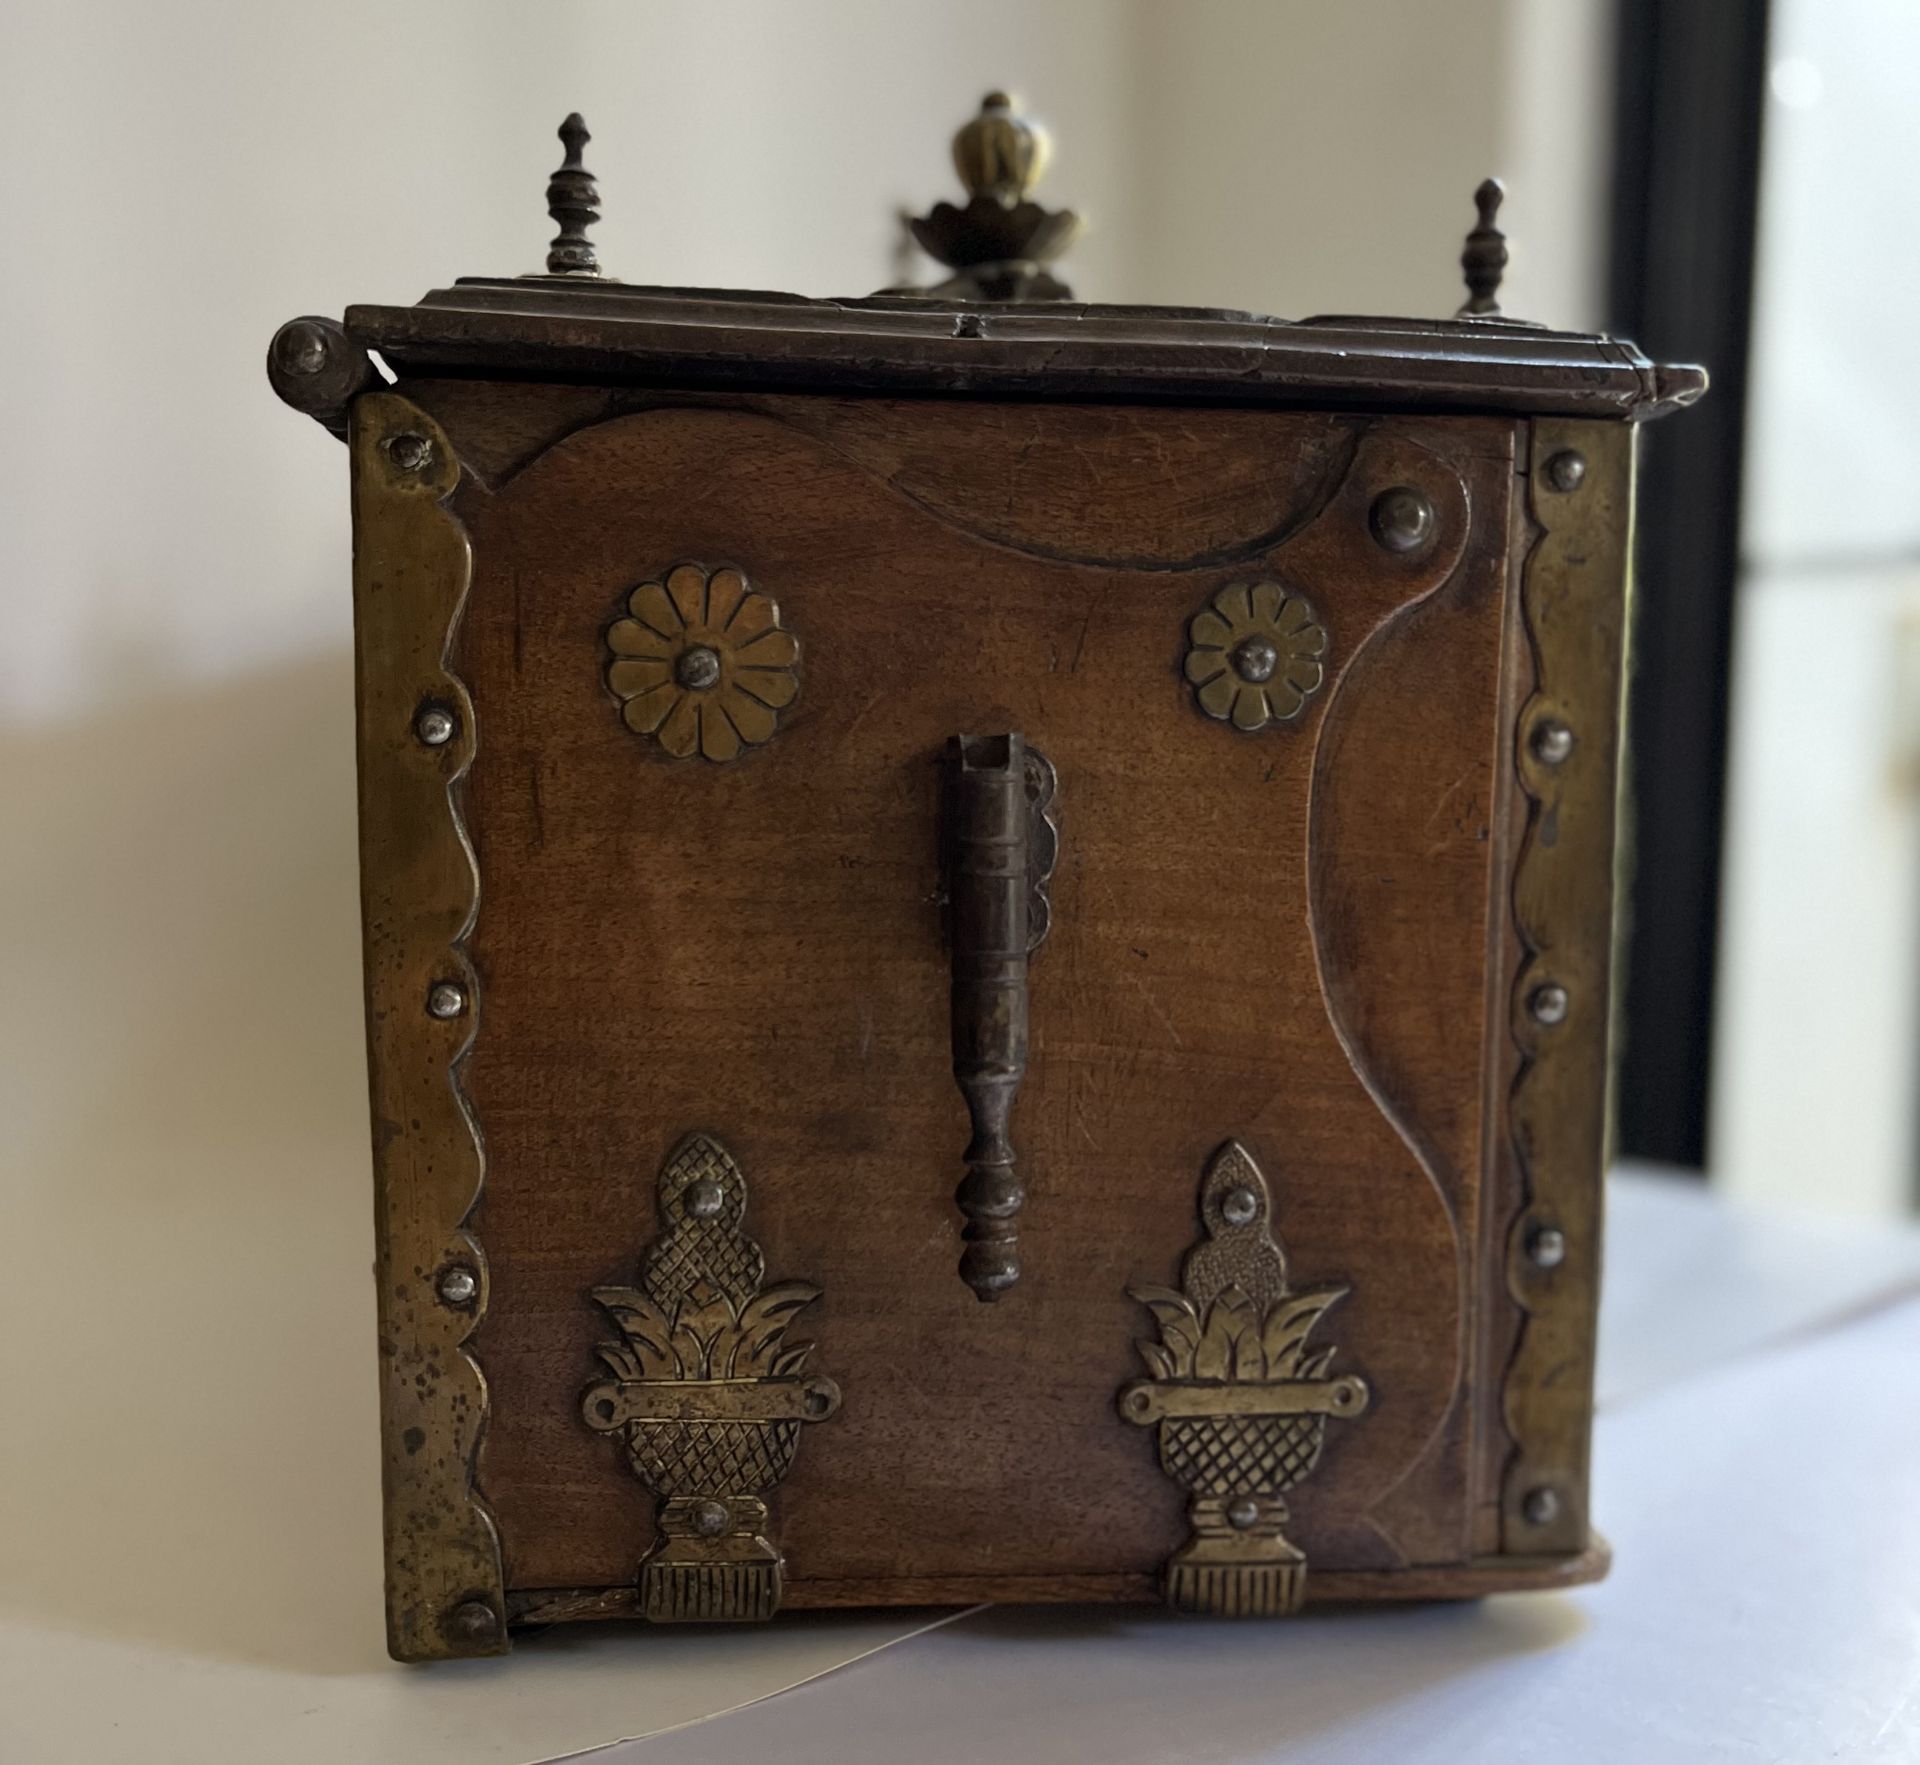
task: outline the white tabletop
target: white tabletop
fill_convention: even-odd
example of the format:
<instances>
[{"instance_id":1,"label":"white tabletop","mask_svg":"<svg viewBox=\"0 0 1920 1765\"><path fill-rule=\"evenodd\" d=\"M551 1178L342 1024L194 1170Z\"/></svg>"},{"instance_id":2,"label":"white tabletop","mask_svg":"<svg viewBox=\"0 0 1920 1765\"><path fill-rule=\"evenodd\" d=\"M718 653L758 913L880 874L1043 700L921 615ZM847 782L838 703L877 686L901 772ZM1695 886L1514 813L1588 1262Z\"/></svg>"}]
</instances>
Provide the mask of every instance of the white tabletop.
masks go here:
<instances>
[{"instance_id":1,"label":"white tabletop","mask_svg":"<svg viewBox=\"0 0 1920 1765\"><path fill-rule=\"evenodd\" d=\"M1612 1183L1594 1508L1617 1553L1610 1581L1569 1595L1500 1598L1469 1606L1305 1614L1287 1623L1239 1626L1169 1619L1145 1609L984 1611L924 1632L941 1614L796 1615L760 1629L664 1632L631 1625L563 1626L519 1642L511 1659L405 1670L383 1660L379 1644L377 1455L371 1377L356 1328L361 1286L241 1332L218 1283L234 1252L216 1233L174 1235L141 1311L72 1305L48 1264L46 1306L62 1306L63 1365L117 1368L134 1353L139 1383L102 1392L99 1381L20 1379L0 1436L0 1758L8 1765L526 1765L645 1735L595 1754L595 1765L694 1765L701 1761L1006 1761L1526 1760L1553 1764L1920 1758L1920 1420L1914 1400L1920 1338L1920 1233L1722 1207L1692 1184L1630 1175ZM278 1407L290 1352L310 1357L297 1415ZM10 1275L16 1297L37 1295L31 1260ZM204 1239L208 1268L186 1266Z\"/></svg>"},{"instance_id":2,"label":"white tabletop","mask_svg":"<svg viewBox=\"0 0 1920 1765\"><path fill-rule=\"evenodd\" d=\"M1606 1583L1564 1596L1504 1596L1469 1605L1309 1614L1284 1626L1185 1620L1149 1611L991 1609L747 1710L597 1755L595 1765L735 1765L760 1758L792 1765L909 1760L921 1765L1213 1762L1577 1765L1709 1765L1714 1762L1920 1759L1920 1403L1920 1302L1914 1301L1680 1383L1600 1421L1595 1496L1611 1527L1617 1566Z\"/></svg>"},{"instance_id":3,"label":"white tabletop","mask_svg":"<svg viewBox=\"0 0 1920 1765\"><path fill-rule=\"evenodd\" d=\"M1564 1596L1503 1596L1474 1604L1308 1613L1282 1626L1187 1620L1142 1610L986 1609L790 1693L677 1732L596 1754L595 1765L738 1765L745 1760L1050 1765L1156 1765L1160 1762L1521 1762L1558 1765L1920 1759L1920 1314L1913 1239L1843 1221L1726 1209L1696 1186L1631 1176L1614 1181L1593 1502L1617 1554L1609 1580Z\"/></svg>"}]
</instances>

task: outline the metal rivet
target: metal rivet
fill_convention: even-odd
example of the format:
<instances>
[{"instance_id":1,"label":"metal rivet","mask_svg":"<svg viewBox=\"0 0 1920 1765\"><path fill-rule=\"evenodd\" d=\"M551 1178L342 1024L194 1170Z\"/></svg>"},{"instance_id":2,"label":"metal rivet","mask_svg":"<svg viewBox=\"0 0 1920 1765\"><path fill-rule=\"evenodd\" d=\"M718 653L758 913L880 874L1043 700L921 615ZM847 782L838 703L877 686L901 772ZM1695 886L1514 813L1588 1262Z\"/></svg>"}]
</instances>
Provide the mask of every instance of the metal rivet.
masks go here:
<instances>
[{"instance_id":1,"label":"metal rivet","mask_svg":"<svg viewBox=\"0 0 1920 1765\"><path fill-rule=\"evenodd\" d=\"M1256 636L1245 639L1231 654L1235 670L1242 679L1253 684L1261 684L1270 679L1277 668L1279 653L1274 643L1265 637Z\"/></svg>"},{"instance_id":2,"label":"metal rivet","mask_svg":"<svg viewBox=\"0 0 1920 1765\"><path fill-rule=\"evenodd\" d=\"M695 1534L705 1537L717 1536L726 1529L729 1521L729 1511L725 1504L711 1499L696 1502L690 1511L690 1523Z\"/></svg>"},{"instance_id":3,"label":"metal rivet","mask_svg":"<svg viewBox=\"0 0 1920 1765\"><path fill-rule=\"evenodd\" d=\"M455 983L443 981L433 985L428 993L427 1008L432 1017L444 1020L452 1019L461 1015L467 1005L465 991Z\"/></svg>"},{"instance_id":4,"label":"metal rivet","mask_svg":"<svg viewBox=\"0 0 1920 1765\"><path fill-rule=\"evenodd\" d=\"M1555 1519L1560 1511L1560 1499L1553 1488L1542 1485L1527 1492L1522 1505L1522 1511L1527 1521L1534 1525L1545 1525Z\"/></svg>"},{"instance_id":5,"label":"metal rivet","mask_svg":"<svg viewBox=\"0 0 1920 1765\"><path fill-rule=\"evenodd\" d=\"M1373 503L1370 514L1370 527L1376 542L1389 551L1403 554L1418 550L1431 539L1435 524L1432 505L1425 495L1411 487L1399 486L1384 491Z\"/></svg>"},{"instance_id":6,"label":"metal rivet","mask_svg":"<svg viewBox=\"0 0 1920 1765\"><path fill-rule=\"evenodd\" d=\"M1557 766L1568 758L1572 751L1574 743L1572 731L1563 723L1553 719L1542 720L1535 730L1531 742L1533 752L1544 763Z\"/></svg>"},{"instance_id":7,"label":"metal rivet","mask_svg":"<svg viewBox=\"0 0 1920 1765\"><path fill-rule=\"evenodd\" d=\"M439 704L429 704L420 709L413 725L416 738L425 746L438 747L450 741L456 732L457 724L452 712Z\"/></svg>"},{"instance_id":8,"label":"metal rivet","mask_svg":"<svg viewBox=\"0 0 1920 1765\"><path fill-rule=\"evenodd\" d=\"M478 1293L478 1280L474 1270L464 1264L454 1264L443 1271L437 1284L438 1294L445 1303L456 1307L469 1305Z\"/></svg>"},{"instance_id":9,"label":"metal rivet","mask_svg":"<svg viewBox=\"0 0 1920 1765\"><path fill-rule=\"evenodd\" d=\"M689 690L700 691L710 688L718 681L721 670L720 658L714 650L705 646L693 646L682 652L676 663L675 674L678 683Z\"/></svg>"},{"instance_id":10,"label":"metal rivet","mask_svg":"<svg viewBox=\"0 0 1920 1765\"><path fill-rule=\"evenodd\" d=\"M1230 1526L1237 1530L1246 1530L1256 1523L1260 1515L1260 1504L1252 1496L1241 1496L1229 1503L1225 1509L1225 1516Z\"/></svg>"},{"instance_id":11,"label":"metal rivet","mask_svg":"<svg viewBox=\"0 0 1920 1765\"><path fill-rule=\"evenodd\" d=\"M1221 1214L1226 1223L1236 1227L1246 1225L1254 1219L1258 1210L1258 1199L1251 1188L1241 1186L1230 1190L1223 1196L1221 1203Z\"/></svg>"},{"instance_id":12,"label":"metal rivet","mask_svg":"<svg viewBox=\"0 0 1920 1765\"><path fill-rule=\"evenodd\" d=\"M1569 449L1555 453L1546 461L1545 474L1548 483L1556 491L1570 493L1578 489L1584 479L1586 468L1585 458L1578 451Z\"/></svg>"},{"instance_id":13,"label":"metal rivet","mask_svg":"<svg viewBox=\"0 0 1920 1765\"><path fill-rule=\"evenodd\" d=\"M425 468L432 459L432 446L426 437L410 432L404 432L391 438L386 444L389 457L396 467L403 471L416 472Z\"/></svg>"},{"instance_id":14,"label":"metal rivet","mask_svg":"<svg viewBox=\"0 0 1920 1765\"><path fill-rule=\"evenodd\" d=\"M1535 989L1529 997L1529 1010L1534 1019L1542 1025L1554 1026L1564 1021L1569 1011L1570 997L1566 989L1557 983L1546 983Z\"/></svg>"},{"instance_id":15,"label":"metal rivet","mask_svg":"<svg viewBox=\"0 0 1920 1765\"><path fill-rule=\"evenodd\" d=\"M321 327L309 321L297 320L282 327L275 341L275 362L285 374L303 377L314 375L324 367L328 351L328 337Z\"/></svg>"},{"instance_id":16,"label":"metal rivet","mask_svg":"<svg viewBox=\"0 0 1920 1765\"><path fill-rule=\"evenodd\" d=\"M1567 1241L1564 1232L1556 1227L1544 1225L1535 1228L1527 1239L1527 1253L1530 1260L1536 1267L1550 1270L1564 1263L1567 1251Z\"/></svg>"},{"instance_id":17,"label":"metal rivet","mask_svg":"<svg viewBox=\"0 0 1920 1765\"><path fill-rule=\"evenodd\" d=\"M455 1636L471 1641L481 1641L495 1636L498 1631L498 1617L492 1606L481 1600L468 1600L455 1607L448 1616L447 1627Z\"/></svg>"},{"instance_id":18,"label":"metal rivet","mask_svg":"<svg viewBox=\"0 0 1920 1765\"><path fill-rule=\"evenodd\" d=\"M725 1197L724 1187L718 1182L710 1178L701 1178L692 1183L687 1190L686 1208L689 1214L695 1218L706 1219L716 1216L721 1210Z\"/></svg>"}]
</instances>

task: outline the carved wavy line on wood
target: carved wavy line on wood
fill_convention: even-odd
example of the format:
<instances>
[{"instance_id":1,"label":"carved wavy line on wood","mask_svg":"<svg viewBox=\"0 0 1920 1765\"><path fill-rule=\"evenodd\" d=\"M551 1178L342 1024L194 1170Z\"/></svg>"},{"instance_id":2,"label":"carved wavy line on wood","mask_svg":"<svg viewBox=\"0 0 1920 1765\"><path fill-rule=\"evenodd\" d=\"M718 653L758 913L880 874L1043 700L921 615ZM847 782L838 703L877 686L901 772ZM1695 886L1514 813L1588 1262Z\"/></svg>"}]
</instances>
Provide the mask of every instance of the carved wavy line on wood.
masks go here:
<instances>
[{"instance_id":1,"label":"carved wavy line on wood","mask_svg":"<svg viewBox=\"0 0 1920 1765\"><path fill-rule=\"evenodd\" d=\"M1290 541L1319 518L1347 478L1362 431L1352 420L1338 420L1338 442L1320 471L1312 477L1282 519L1231 543L1170 559L1135 553L1084 553L1020 540L982 525L980 519L941 504L901 483L898 474L881 470L849 447L822 434L818 428L783 416L777 420L869 475L921 512L980 543L1041 562L1151 574L1179 574L1227 568L1261 558Z\"/></svg>"},{"instance_id":2,"label":"carved wavy line on wood","mask_svg":"<svg viewBox=\"0 0 1920 1765\"><path fill-rule=\"evenodd\" d=\"M1442 1158L1427 1134L1389 1094L1372 1067L1360 1032L1351 1024L1329 980L1323 958L1324 944L1320 913L1316 908L1315 866L1309 856L1308 917L1317 978L1328 1019L1354 1073L1383 1117L1390 1123L1444 1201L1446 1197L1438 1171ZM1323 763L1327 737L1350 694L1343 691L1348 681L1367 672L1367 664L1397 641L1416 613L1446 586L1440 583L1428 594L1404 606L1370 636L1348 668L1340 673L1320 731L1310 789L1308 813L1310 854L1318 843L1320 814L1326 788Z\"/></svg>"},{"instance_id":3,"label":"carved wavy line on wood","mask_svg":"<svg viewBox=\"0 0 1920 1765\"><path fill-rule=\"evenodd\" d=\"M1226 568L1263 557L1292 539L1318 519L1347 478L1366 420L1340 414L1322 417L1325 462L1298 484L1284 516L1228 543L1170 558L1142 553L1077 551L1021 540L902 481L902 471L886 469L859 446L860 427L852 421L839 422L837 434L825 418L841 414L837 400L820 400L820 420L806 421L796 403L774 410L746 401L724 402L693 397L620 409L599 408L572 421L526 454L498 466L482 487L494 495L565 443L609 423L698 413L732 420L764 423L801 437L883 487L910 506L981 544L1042 562L1158 574L1179 574ZM1032 406L1040 422L1051 407Z\"/></svg>"},{"instance_id":4,"label":"carved wavy line on wood","mask_svg":"<svg viewBox=\"0 0 1920 1765\"><path fill-rule=\"evenodd\" d=\"M1383 1119L1406 1148L1445 1216L1454 1248L1454 1288L1459 1297L1454 1355L1446 1400L1438 1406L1433 1423L1395 1477L1376 1492L1361 1518L1368 1529L1405 1560L1405 1550L1377 1510L1426 1462L1450 1424L1467 1365L1470 1308L1465 1302L1472 1276L1471 1250L1440 1172L1441 1158L1429 1138L1392 1098L1371 1065L1363 1037L1348 1018L1326 969L1324 913L1319 900L1321 825L1327 802L1329 745L1355 695L1348 691L1349 682L1365 676L1375 659L1391 648L1458 575L1475 510L1466 483L1448 463L1421 447L1433 477L1418 487L1430 493L1444 486L1448 508L1438 517L1443 535L1451 527L1454 541L1437 549L1446 566L1433 572L1422 591L1407 598L1370 631L1329 685L1328 700L1315 735L1315 753L1308 796L1306 894L1309 940L1326 1018L1353 1073Z\"/></svg>"}]
</instances>

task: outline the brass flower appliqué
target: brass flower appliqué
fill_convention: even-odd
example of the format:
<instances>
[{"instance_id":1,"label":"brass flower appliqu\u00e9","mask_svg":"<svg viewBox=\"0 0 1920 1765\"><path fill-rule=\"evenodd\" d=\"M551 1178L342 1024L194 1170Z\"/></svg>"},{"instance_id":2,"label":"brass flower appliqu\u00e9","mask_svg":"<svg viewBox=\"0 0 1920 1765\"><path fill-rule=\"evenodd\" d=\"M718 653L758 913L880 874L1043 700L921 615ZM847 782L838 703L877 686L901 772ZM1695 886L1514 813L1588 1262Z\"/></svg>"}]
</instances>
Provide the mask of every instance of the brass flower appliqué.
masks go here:
<instances>
[{"instance_id":1,"label":"brass flower appliqu\u00e9","mask_svg":"<svg viewBox=\"0 0 1920 1765\"><path fill-rule=\"evenodd\" d=\"M1247 733L1296 717L1323 682L1327 633L1310 603L1271 580L1224 585L1189 623L1184 671L1202 711Z\"/></svg>"},{"instance_id":2,"label":"brass flower appliqu\u00e9","mask_svg":"<svg viewBox=\"0 0 1920 1765\"><path fill-rule=\"evenodd\" d=\"M696 565L680 565L659 581L643 582L628 595L627 613L608 630L607 686L623 703L623 720L637 733L653 736L668 753L680 759L699 754L716 763L735 759L745 746L762 744L776 732L779 712L797 697L798 639L781 626L778 606L770 597L750 587L742 571L728 567L709 572Z\"/></svg>"}]
</instances>

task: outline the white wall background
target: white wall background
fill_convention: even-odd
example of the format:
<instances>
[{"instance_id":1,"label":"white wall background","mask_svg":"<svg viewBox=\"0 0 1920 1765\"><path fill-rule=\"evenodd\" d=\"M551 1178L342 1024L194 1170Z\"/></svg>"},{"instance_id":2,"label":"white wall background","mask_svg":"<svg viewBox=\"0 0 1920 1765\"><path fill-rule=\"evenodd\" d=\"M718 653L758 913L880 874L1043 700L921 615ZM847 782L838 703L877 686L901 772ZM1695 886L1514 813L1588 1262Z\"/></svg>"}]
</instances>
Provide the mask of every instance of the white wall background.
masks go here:
<instances>
[{"instance_id":1,"label":"white wall background","mask_svg":"<svg viewBox=\"0 0 1920 1765\"><path fill-rule=\"evenodd\" d=\"M1069 269L1086 297L1242 306L1279 312L1450 312L1472 189L1489 170L1509 176L1510 309L1564 324L1593 321L1602 19L1600 0L1377 0L1333 8L1312 0L878 0L681 4L338 3L319 11L274 0L204 0L151 7L93 2L6 9L0 147L10 271L0 284L10 403L32 419L0 425L11 511L1 538L0 713L39 723L346 644L346 531L339 456L320 433L274 412L260 367L267 338L284 318L361 301L407 302L456 276L540 268L549 231L542 196L565 112L586 113L607 216L596 231L609 272L630 280L858 294L892 277L895 210L952 193L946 140L991 85L1011 83L1054 128L1058 149L1047 192L1093 222Z\"/></svg>"}]
</instances>

